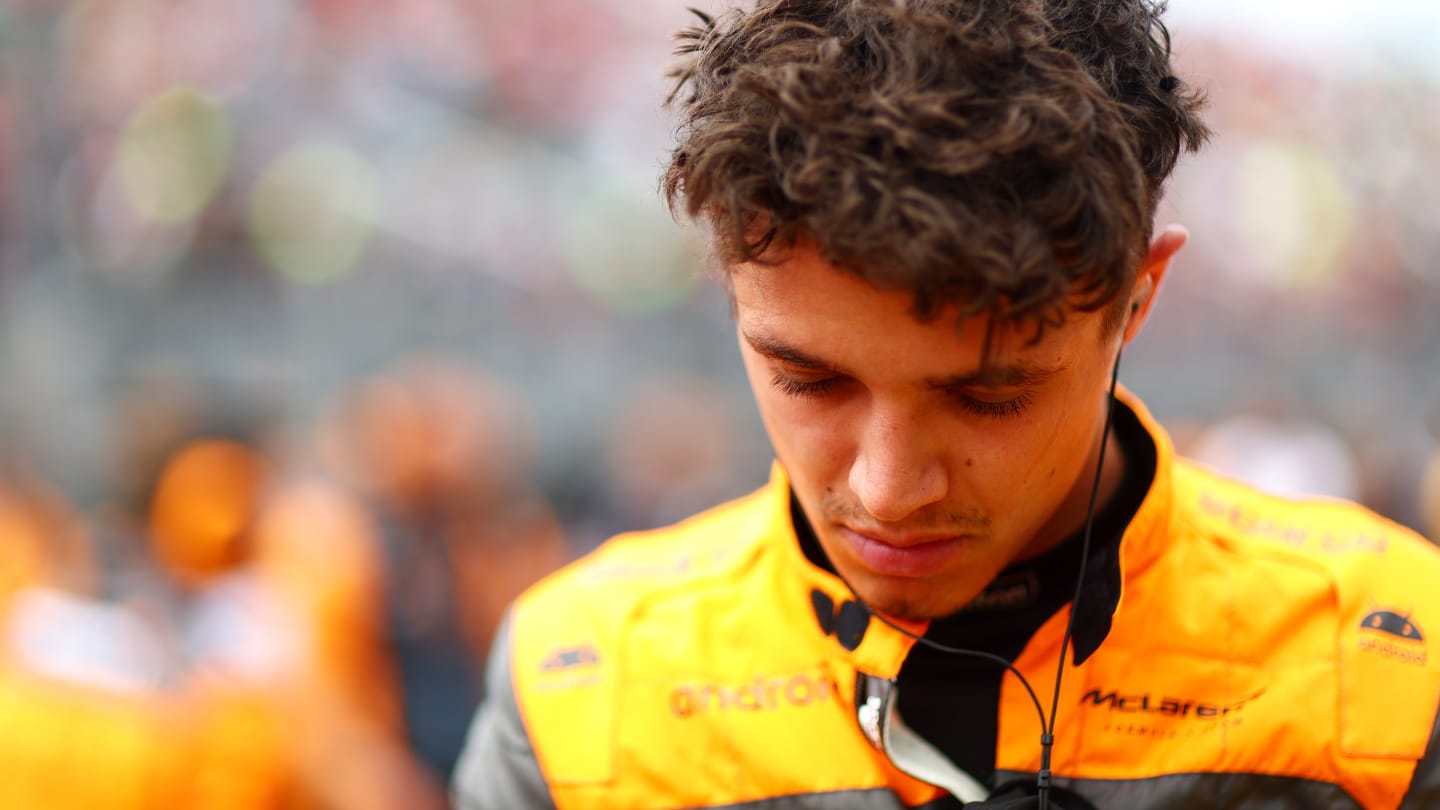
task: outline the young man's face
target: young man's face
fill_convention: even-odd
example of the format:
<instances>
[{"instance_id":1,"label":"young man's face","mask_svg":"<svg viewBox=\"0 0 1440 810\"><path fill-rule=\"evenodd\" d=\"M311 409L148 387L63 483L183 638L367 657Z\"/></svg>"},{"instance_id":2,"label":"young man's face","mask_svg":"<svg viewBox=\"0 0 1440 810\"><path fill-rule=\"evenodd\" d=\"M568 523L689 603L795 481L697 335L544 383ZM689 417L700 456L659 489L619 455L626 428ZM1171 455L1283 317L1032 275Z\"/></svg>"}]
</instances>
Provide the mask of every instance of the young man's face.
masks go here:
<instances>
[{"instance_id":1,"label":"young man's face","mask_svg":"<svg viewBox=\"0 0 1440 810\"><path fill-rule=\"evenodd\" d=\"M1007 565L1051 547L1082 524L1100 444L1110 373L1123 334L1103 335L1101 314L1072 314L1064 327L1047 329L1043 341L1029 346L1025 334L996 332L989 375L979 375L987 322L975 317L958 326L953 310L923 324L910 315L911 295L884 291L825 262L813 249L802 246L780 265L741 265L732 269L739 340L746 368L769 436L819 540L838 572L870 607L897 618L924 619L952 614L976 596ZM1107 458L1107 479L1119 470L1118 455Z\"/></svg>"}]
</instances>

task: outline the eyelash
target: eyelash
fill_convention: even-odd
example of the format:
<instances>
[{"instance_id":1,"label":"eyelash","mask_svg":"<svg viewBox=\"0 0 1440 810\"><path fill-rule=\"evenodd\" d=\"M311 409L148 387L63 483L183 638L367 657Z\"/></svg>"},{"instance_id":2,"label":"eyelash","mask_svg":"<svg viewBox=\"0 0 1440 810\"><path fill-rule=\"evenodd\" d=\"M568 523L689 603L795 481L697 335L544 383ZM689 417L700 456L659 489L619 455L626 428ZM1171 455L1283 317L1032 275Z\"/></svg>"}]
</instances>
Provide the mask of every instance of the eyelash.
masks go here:
<instances>
[{"instance_id":1,"label":"eyelash","mask_svg":"<svg viewBox=\"0 0 1440 810\"><path fill-rule=\"evenodd\" d=\"M951 395L963 409L976 415L998 419L1003 419L1019 416L1031 404L1032 392L1026 391L1011 399L999 402L992 402L976 399L956 392ZM798 398L810 398L820 396L830 391L837 382L839 378L829 378L812 382L798 381L777 370L772 377L772 386L784 394Z\"/></svg>"},{"instance_id":2,"label":"eyelash","mask_svg":"<svg viewBox=\"0 0 1440 810\"><path fill-rule=\"evenodd\" d=\"M777 370L772 379L772 385L784 394L799 398L815 397L828 392L836 382L835 377L812 382L802 382L789 377L782 372Z\"/></svg>"},{"instance_id":3,"label":"eyelash","mask_svg":"<svg viewBox=\"0 0 1440 810\"><path fill-rule=\"evenodd\" d=\"M1023 413L1030 403L1032 398L1031 392L1026 391L1011 399L999 402L989 402L962 395L957 395L962 407L966 410L979 415L999 419L1015 417Z\"/></svg>"}]
</instances>

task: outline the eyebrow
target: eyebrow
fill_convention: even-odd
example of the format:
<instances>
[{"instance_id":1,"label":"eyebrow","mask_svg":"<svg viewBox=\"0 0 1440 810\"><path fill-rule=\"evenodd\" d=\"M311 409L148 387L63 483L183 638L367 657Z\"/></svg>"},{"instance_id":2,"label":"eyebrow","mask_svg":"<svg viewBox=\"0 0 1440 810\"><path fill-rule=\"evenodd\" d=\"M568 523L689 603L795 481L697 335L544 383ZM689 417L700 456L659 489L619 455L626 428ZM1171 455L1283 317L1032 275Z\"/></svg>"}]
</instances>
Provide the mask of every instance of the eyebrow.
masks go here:
<instances>
[{"instance_id":1,"label":"eyebrow","mask_svg":"<svg viewBox=\"0 0 1440 810\"><path fill-rule=\"evenodd\" d=\"M781 361L801 368L845 373L841 368L832 363L811 356L769 335L744 333L744 338L756 352L768 358Z\"/></svg>"},{"instance_id":2,"label":"eyebrow","mask_svg":"<svg viewBox=\"0 0 1440 810\"><path fill-rule=\"evenodd\" d=\"M974 387L994 388L1005 387L1025 387L1039 385L1067 368L1064 363L1051 367L1044 367L1024 362L1017 362L1009 364L992 364L968 373L941 378L928 378L923 382L928 388L939 389Z\"/></svg>"},{"instance_id":3,"label":"eyebrow","mask_svg":"<svg viewBox=\"0 0 1440 810\"><path fill-rule=\"evenodd\" d=\"M1069 364L1061 363L1050 367L1022 361L1003 364L989 364L973 371L942 377L927 377L921 383L927 388L938 390L969 387L1018 387L1038 385L1067 369ZM770 335L745 332L743 336L748 344L759 354L803 369L849 374L843 368L831 362L810 355Z\"/></svg>"}]
</instances>

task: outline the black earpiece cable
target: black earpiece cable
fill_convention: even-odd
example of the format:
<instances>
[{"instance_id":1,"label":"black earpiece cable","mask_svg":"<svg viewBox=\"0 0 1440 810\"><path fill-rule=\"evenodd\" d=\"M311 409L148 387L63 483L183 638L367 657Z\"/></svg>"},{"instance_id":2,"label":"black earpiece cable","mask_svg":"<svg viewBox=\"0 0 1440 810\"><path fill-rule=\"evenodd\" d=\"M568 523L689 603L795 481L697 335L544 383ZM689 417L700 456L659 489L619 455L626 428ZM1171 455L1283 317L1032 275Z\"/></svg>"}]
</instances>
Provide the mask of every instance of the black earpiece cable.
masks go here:
<instances>
[{"instance_id":1,"label":"black earpiece cable","mask_svg":"<svg viewBox=\"0 0 1440 810\"><path fill-rule=\"evenodd\" d=\"M1082 542L1080 562L1075 591L1060 651L1049 719L1049 728L1042 734L1041 747L1041 766L1037 778L1037 786L1039 810L1048 810L1051 772L1050 765L1063 674L1068 650L1072 636L1087 567L1095 512L1109 438L1112 425L1118 376L1124 345L1123 339L1113 366L1104 425L1095 474L1088 505ZM1045 720L1042 715L1042 729Z\"/></svg>"},{"instance_id":2,"label":"black earpiece cable","mask_svg":"<svg viewBox=\"0 0 1440 810\"><path fill-rule=\"evenodd\" d=\"M1012 662L992 653L948 646L912 632L896 624L882 614L870 609L857 594L855 598L869 613L894 630L927 647L950 654L980 658L1000 665L1015 675L1030 696L1039 717L1042 731L1041 742L1041 764L1036 781L1038 806L1040 810L1049 810L1050 767L1061 684L1066 656L1072 635L1087 566L1095 513L1113 415L1119 368L1124 346L1117 352L1110 382L1102 438L1084 524L1079 571L1070 613L1062 641L1051 708L1048 718L1033 687Z\"/></svg>"},{"instance_id":3,"label":"black earpiece cable","mask_svg":"<svg viewBox=\"0 0 1440 810\"><path fill-rule=\"evenodd\" d=\"M1042 732L1045 728L1045 714L1038 696L1022 673L1011 662L1000 656L989 652L952 647L914 633L896 624L882 614L870 610L867 604L865 609L887 626L925 646L948 654L980 658L998 664L1013 673L1017 677L1028 693L1041 719Z\"/></svg>"}]
</instances>

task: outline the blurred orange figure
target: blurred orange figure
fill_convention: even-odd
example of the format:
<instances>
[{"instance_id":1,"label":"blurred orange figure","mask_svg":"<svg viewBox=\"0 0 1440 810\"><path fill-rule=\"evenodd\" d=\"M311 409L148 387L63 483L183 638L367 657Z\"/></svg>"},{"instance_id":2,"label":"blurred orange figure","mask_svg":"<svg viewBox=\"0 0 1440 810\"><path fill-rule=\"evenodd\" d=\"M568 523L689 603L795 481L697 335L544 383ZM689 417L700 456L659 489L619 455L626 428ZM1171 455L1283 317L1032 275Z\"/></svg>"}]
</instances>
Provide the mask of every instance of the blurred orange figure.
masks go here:
<instances>
[{"instance_id":1,"label":"blurred orange figure","mask_svg":"<svg viewBox=\"0 0 1440 810\"><path fill-rule=\"evenodd\" d=\"M16 592L25 587L42 584L87 588L93 584L95 572L89 541L80 523L62 496L46 483L29 476L14 476L8 480L0 479L0 616Z\"/></svg>"},{"instance_id":2,"label":"blurred orange figure","mask_svg":"<svg viewBox=\"0 0 1440 810\"><path fill-rule=\"evenodd\" d=\"M1437 446L1430 458L1422 475L1419 498L1423 524L1420 529L1433 543L1440 544L1440 446Z\"/></svg>"},{"instance_id":3,"label":"blurred orange figure","mask_svg":"<svg viewBox=\"0 0 1440 810\"><path fill-rule=\"evenodd\" d=\"M463 743L468 717L481 697L484 657L506 606L523 589L570 558L565 536L548 504L528 480L534 452L533 425L515 393L502 384L440 359L414 358L388 374L368 380L339 396L320 426L317 451L329 470L363 496L381 531L385 550L390 649L399 670L409 744L436 777L447 780Z\"/></svg>"},{"instance_id":4,"label":"blurred orange figure","mask_svg":"<svg viewBox=\"0 0 1440 810\"><path fill-rule=\"evenodd\" d=\"M135 606L35 587L19 590L0 669L0 758L7 778L0 780L0 808L336 808L342 810L443 807L443 794L403 747L393 673L383 646L380 561L367 511L339 488L319 480L280 481L259 453L234 441L200 438L171 455L155 482L147 533L158 569L178 588L173 615L147 615ZM37 564L18 554L3 567L10 583ZM17 522L0 509L0 532Z\"/></svg>"},{"instance_id":5,"label":"blurred orange figure","mask_svg":"<svg viewBox=\"0 0 1440 810\"><path fill-rule=\"evenodd\" d=\"M81 682L86 656L107 640L144 632L134 620L91 599L96 574L89 536L77 516L53 488L30 477L0 484L0 764L0 807L28 810L180 807L191 759L183 743L188 716L176 702L152 699L112 661L89 671L91 683Z\"/></svg>"},{"instance_id":6,"label":"blurred orange figure","mask_svg":"<svg viewBox=\"0 0 1440 810\"><path fill-rule=\"evenodd\" d=\"M443 802L438 784L426 778L404 748L393 669L384 648L382 566L374 528L364 507L337 487L320 479L278 480L255 451L231 442L202 439L179 451L161 475L152 505L151 526L156 556L180 583L196 592L189 640L189 690L206 698L201 748L208 760L195 787L198 807L308 806L362 810L396 807L439 807ZM249 753L272 751L270 762Z\"/></svg>"},{"instance_id":7,"label":"blurred orange figure","mask_svg":"<svg viewBox=\"0 0 1440 810\"><path fill-rule=\"evenodd\" d=\"M283 475L255 448L231 439L204 436L176 443L153 477L143 515L124 523L143 543L139 586L98 586L80 525L58 496L38 485L0 489L0 611L13 602L0 650L0 807L22 810L185 808L382 810L444 807L443 783L479 694L484 653L505 606L520 590L569 558L564 536L544 499L527 482L533 438L512 392L446 365L419 362L348 392L328 423L321 445L339 482L319 475Z\"/></svg>"}]
</instances>

